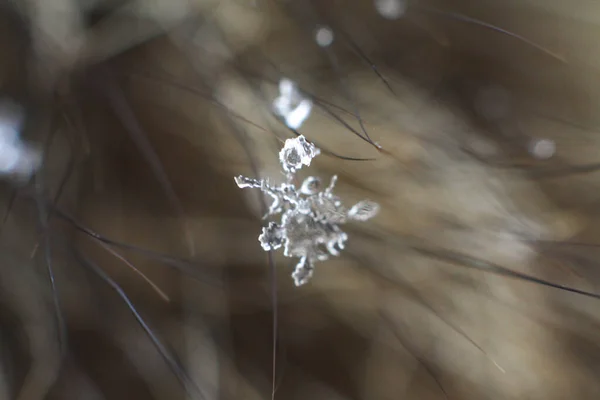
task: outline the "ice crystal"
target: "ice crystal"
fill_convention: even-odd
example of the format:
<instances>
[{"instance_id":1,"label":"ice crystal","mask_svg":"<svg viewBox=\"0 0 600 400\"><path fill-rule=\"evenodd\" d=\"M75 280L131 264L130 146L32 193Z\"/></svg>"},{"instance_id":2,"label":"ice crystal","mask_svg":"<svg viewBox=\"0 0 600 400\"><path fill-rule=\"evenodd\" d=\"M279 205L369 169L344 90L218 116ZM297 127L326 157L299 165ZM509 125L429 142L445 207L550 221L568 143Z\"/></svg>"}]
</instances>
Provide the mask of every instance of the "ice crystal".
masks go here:
<instances>
[{"instance_id":1,"label":"ice crystal","mask_svg":"<svg viewBox=\"0 0 600 400\"><path fill-rule=\"evenodd\" d=\"M288 127L292 129L299 129L304 122L310 115L312 108L312 101L302 95L293 81L283 78L279 83L279 89L280 95L273 101L273 111L283 119Z\"/></svg>"},{"instance_id":2,"label":"ice crystal","mask_svg":"<svg viewBox=\"0 0 600 400\"><path fill-rule=\"evenodd\" d=\"M340 198L332 193L338 178L334 175L331 179L329 186L321 191L321 179L311 176L307 177L298 189L293 182L297 171L305 165L309 166L313 158L320 154L320 150L302 136L287 140L279 155L281 166L287 177L287 182L277 185L272 185L265 179L257 179L239 176L234 179L239 188L258 188L273 199L265 218L280 215L280 223L270 222L263 229L259 237L260 244L265 251L276 250L283 247L285 257L300 258L292 275L296 286L300 286L308 282L313 275L315 262L328 260L330 256L338 256L345 246L348 236L339 226L351 220L365 221L375 216L379 210L379 204L369 200L361 201L349 209L344 206Z\"/></svg>"},{"instance_id":3,"label":"ice crystal","mask_svg":"<svg viewBox=\"0 0 600 400\"><path fill-rule=\"evenodd\" d=\"M304 165L309 166L313 158L320 154L320 150L311 143L307 142L303 136L300 136L295 139L286 141L282 150L280 151L279 156L282 167L286 173L294 173Z\"/></svg>"}]
</instances>

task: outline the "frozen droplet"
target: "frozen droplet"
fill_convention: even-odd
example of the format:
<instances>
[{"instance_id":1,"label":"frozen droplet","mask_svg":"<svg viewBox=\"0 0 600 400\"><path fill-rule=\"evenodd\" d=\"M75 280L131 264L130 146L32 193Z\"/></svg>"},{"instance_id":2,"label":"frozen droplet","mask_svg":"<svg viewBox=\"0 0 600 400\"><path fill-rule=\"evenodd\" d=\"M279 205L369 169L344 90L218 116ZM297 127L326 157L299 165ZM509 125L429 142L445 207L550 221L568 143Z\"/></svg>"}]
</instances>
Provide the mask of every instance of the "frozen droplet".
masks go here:
<instances>
[{"instance_id":1,"label":"frozen droplet","mask_svg":"<svg viewBox=\"0 0 600 400\"><path fill-rule=\"evenodd\" d=\"M379 209L379 205L373 201L367 200L363 200L358 203L351 208L348 213L348 217L355 220L360 221L365 221L373 217L378 213Z\"/></svg>"},{"instance_id":2,"label":"frozen droplet","mask_svg":"<svg viewBox=\"0 0 600 400\"><path fill-rule=\"evenodd\" d=\"M380 15L387 19L396 19L402 16L406 11L407 6L406 4L406 0L375 0L375 7Z\"/></svg>"},{"instance_id":3,"label":"frozen droplet","mask_svg":"<svg viewBox=\"0 0 600 400\"><path fill-rule=\"evenodd\" d=\"M300 189L300 193L307 195L312 195L317 193L320 189L321 185L321 181L319 178L311 176L305 179Z\"/></svg>"},{"instance_id":4,"label":"frozen droplet","mask_svg":"<svg viewBox=\"0 0 600 400\"><path fill-rule=\"evenodd\" d=\"M287 139L283 148L279 154L281 165L285 171L293 173L304 165L309 166L311 162L312 158L320 154L320 150L311 143L307 142L304 136L301 135L296 138L291 139Z\"/></svg>"},{"instance_id":5,"label":"frozen droplet","mask_svg":"<svg viewBox=\"0 0 600 400\"><path fill-rule=\"evenodd\" d=\"M322 47L327 47L331 45L334 39L334 35L332 30L328 27L322 27L318 28L315 35L315 39L318 45Z\"/></svg>"},{"instance_id":6,"label":"frozen droplet","mask_svg":"<svg viewBox=\"0 0 600 400\"><path fill-rule=\"evenodd\" d=\"M529 149L530 152L535 158L543 160L551 158L555 154L556 150L556 145L554 141L549 139L534 139L530 142Z\"/></svg>"}]
</instances>

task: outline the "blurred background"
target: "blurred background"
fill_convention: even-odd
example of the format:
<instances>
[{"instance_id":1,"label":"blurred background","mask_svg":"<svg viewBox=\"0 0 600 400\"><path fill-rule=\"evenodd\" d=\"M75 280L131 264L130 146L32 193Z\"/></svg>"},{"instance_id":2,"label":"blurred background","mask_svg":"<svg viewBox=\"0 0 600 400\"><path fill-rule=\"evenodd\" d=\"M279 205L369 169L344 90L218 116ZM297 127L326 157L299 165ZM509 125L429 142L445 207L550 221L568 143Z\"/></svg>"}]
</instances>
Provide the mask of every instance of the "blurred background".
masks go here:
<instances>
[{"instance_id":1,"label":"blurred background","mask_svg":"<svg viewBox=\"0 0 600 400\"><path fill-rule=\"evenodd\" d=\"M0 399L381 399L597 399L600 394L600 313L599 152L600 81L598 77L600 3L592 1L330 0L15 0L0 2L0 220ZM284 182L278 154L285 141L301 133L322 151L298 176L339 177L335 192L348 207L365 198L379 203L381 211L370 221L343 225L349 239L340 255L316 264L311 282L297 288L290 276L298 260L263 251L258 240L271 199L255 189L238 189L233 176L242 175ZM303 124L290 128L272 107L283 78L291 80L313 107Z\"/></svg>"}]
</instances>

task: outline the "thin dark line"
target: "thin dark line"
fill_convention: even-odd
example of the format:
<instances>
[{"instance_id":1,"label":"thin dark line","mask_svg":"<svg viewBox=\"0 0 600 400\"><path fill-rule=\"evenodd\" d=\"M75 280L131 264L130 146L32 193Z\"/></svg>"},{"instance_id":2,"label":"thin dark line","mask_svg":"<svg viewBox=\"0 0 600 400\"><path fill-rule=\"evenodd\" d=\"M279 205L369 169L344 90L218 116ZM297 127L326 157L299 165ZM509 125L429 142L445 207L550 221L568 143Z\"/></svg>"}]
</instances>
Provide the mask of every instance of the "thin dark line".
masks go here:
<instances>
[{"instance_id":1,"label":"thin dark line","mask_svg":"<svg viewBox=\"0 0 600 400\"><path fill-rule=\"evenodd\" d=\"M221 283L203 274L199 273L196 268L198 265L190 261L183 259L179 259L172 256L146 249L133 245L117 241L106 237L98 233L83 225L73 217L56 207L56 212L57 216L71 224L79 231L95 239L116 247L136 252L150 258L159 260L169 266L176 268L186 274L200 281L220 286Z\"/></svg>"},{"instance_id":2,"label":"thin dark line","mask_svg":"<svg viewBox=\"0 0 600 400\"><path fill-rule=\"evenodd\" d=\"M273 257L272 251L268 251L268 255L269 271L271 287L272 313L272 333L273 337L272 342L272 390L271 399L274 400L277 386L276 374L277 358L278 336L278 301L277 278L276 266Z\"/></svg>"},{"instance_id":3,"label":"thin dark line","mask_svg":"<svg viewBox=\"0 0 600 400\"><path fill-rule=\"evenodd\" d=\"M567 61L561 56L526 38L517 34L501 28L489 23L464 15L455 12L438 10L433 8L422 6L414 6L413 8L422 12L449 18L479 26L501 33L514 38L564 63Z\"/></svg>"},{"instance_id":4,"label":"thin dark line","mask_svg":"<svg viewBox=\"0 0 600 400\"><path fill-rule=\"evenodd\" d=\"M188 394L191 387L198 395L200 399L206 399L201 390L191 378L187 374L179 362L155 334L139 313L123 289L103 270L77 250L72 248L75 258L83 265L93 272L109 285L119 296L133 314L136 320L145 332L161 355L165 360L174 374L179 380Z\"/></svg>"},{"instance_id":5,"label":"thin dark line","mask_svg":"<svg viewBox=\"0 0 600 400\"><path fill-rule=\"evenodd\" d=\"M110 101L113 110L124 126L130 137L139 148L160 183L165 191L169 200L182 219L186 238L191 255L195 256L195 247L194 242L183 205L178 197L168 176L157 154L130 106L127 101L120 87L109 78L105 79L108 85L104 88L103 93Z\"/></svg>"},{"instance_id":6,"label":"thin dark line","mask_svg":"<svg viewBox=\"0 0 600 400\"><path fill-rule=\"evenodd\" d=\"M415 351L410 347L398 332L392 319L386 315L387 314L381 311L379 313L381 318L388 324L388 326L398 341L411 355L415 360L421 364L436 383L439 388L447 400L449 399L448 395L443 386L432 369L424 359L416 355Z\"/></svg>"},{"instance_id":7,"label":"thin dark line","mask_svg":"<svg viewBox=\"0 0 600 400\"><path fill-rule=\"evenodd\" d=\"M388 80L383 75L379 70L377 66L372 62L360 48L350 37L346 32L342 30L338 27L335 31L339 32L349 46L364 62L368 64L373 71L382 81L390 92L394 95L396 94Z\"/></svg>"},{"instance_id":8,"label":"thin dark line","mask_svg":"<svg viewBox=\"0 0 600 400\"><path fill-rule=\"evenodd\" d=\"M527 275L480 259L448 250L442 249L428 249L421 247L411 247L412 249L421 254L453 264L488 272L503 276L515 278L545 286L550 287L596 299L600 299L600 294L593 293L559 284L554 283Z\"/></svg>"}]
</instances>

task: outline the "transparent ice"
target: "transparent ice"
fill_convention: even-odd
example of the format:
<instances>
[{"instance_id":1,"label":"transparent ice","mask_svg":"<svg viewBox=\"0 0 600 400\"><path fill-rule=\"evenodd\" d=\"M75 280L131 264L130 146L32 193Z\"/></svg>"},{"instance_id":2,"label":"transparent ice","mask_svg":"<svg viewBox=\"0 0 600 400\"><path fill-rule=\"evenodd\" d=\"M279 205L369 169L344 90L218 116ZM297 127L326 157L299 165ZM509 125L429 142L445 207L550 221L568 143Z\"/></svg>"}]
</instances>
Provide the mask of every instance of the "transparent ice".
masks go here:
<instances>
[{"instance_id":1,"label":"transparent ice","mask_svg":"<svg viewBox=\"0 0 600 400\"><path fill-rule=\"evenodd\" d=\"M321 179L311 176L304 180L299 189L294 184L295 173L305 165L309 166L313 158L320 154L320 150L301 135L296 138L287 140L279 155L281 166L287 177L287 182L277 185L272 185L265 179L257 179L240 176L234 178L239 188L258 188L273 199L265 218L280 216L280 223L270 222L263 228L258 240L265 251L276 250L282 247L284 256L299 259L292 276L297 287L308 282L313 275L315 262L327 260L331 256L338 256L343 249L348 238L347 234L341 230L340 225L352 220L357 221L365 221L375 216L379 210L379 204L369 200L363 200L349 209L344 206L340 198L333 193L338 177L334 175L326 188L321 191Z\"/></svg>"}]
</instances>

